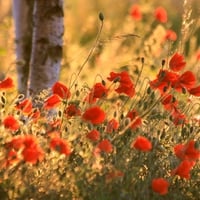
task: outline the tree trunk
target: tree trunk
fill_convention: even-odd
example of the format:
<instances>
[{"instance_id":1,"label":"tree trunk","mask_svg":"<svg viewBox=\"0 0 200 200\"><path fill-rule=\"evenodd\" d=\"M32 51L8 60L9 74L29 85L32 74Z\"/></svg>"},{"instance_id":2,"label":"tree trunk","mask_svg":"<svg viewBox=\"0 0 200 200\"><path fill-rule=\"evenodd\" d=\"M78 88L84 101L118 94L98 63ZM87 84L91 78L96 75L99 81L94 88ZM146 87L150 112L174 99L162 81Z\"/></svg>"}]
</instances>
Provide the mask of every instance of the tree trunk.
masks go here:
<instances>
[{"instance_id":1,"label":"tree trunk","mask_svg":"<svg viewBox=\"0 0 200 200\"><path fill-rule=\"evenodd\" d=\"M62 42L63 44L62 38L64 31L64 26L63 19L64 15L63 10L63 0L49 0L51 1L43 0L35 0L33 15L33 19L34 23L33 27L33 31L32 50L31 54L30 75L30 80L29 93L31 96L35 96L44 89L50 88L57 81L59 77L62 53Z\"/></svg>"},{"instance_id":2,"label":"tree trunk","mask_svg":"<svg viewBox=\"0 0 200 200\"><path fill-rule=\"evenodd\" d=\"M29 69L32 39L32 18L33 6L34 0L13 0L13 13L15 29L16 45L16 55L17 59L16 66L17 64L18 82L18 91L23 94L26 95L27 90L27 86L29 73Z\"/></svg>"}]
</instances>

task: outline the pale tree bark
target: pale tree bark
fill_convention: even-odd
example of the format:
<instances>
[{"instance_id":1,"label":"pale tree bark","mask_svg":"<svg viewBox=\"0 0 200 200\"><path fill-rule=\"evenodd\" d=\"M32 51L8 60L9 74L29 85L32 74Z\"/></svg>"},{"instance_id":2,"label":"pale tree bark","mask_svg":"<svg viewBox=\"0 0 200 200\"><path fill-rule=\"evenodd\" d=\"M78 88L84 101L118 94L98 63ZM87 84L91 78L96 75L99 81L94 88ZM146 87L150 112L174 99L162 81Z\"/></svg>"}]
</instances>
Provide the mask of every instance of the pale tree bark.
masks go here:
<instances>
[{"instance_id":1,"label":"pale tree bark","mask_svg":"<svg viewBox=\"0 0 200 200\"><path fill-rule=\"evenodd\" d=\"M32 41L32 18L33 6L34 0L14 0L12 1L13 5L12 7L13 9L13 13L15 29L15 33L16 51L16 55L17 59L16 63L18 76L18 89L19 93L26 95L27 91L28 78L29 74L29 69Z\"/></svg>"},{"instance_id":2,"label":"pale tree bark","mask_svg":"<svg viewBox=\"0 0 200 200\"><path fill-rule=\"evenodd\" d=\"M31 96L35 96L44 89L50 88L58 79L59 77L62 53L62 45L63 41L62 39L64 31L63 18L64 15L63 10L63 0L35 0L33 16L33 34L32 47L30 69L30 80L29 93Z\"/></svg>"}]
</instances>

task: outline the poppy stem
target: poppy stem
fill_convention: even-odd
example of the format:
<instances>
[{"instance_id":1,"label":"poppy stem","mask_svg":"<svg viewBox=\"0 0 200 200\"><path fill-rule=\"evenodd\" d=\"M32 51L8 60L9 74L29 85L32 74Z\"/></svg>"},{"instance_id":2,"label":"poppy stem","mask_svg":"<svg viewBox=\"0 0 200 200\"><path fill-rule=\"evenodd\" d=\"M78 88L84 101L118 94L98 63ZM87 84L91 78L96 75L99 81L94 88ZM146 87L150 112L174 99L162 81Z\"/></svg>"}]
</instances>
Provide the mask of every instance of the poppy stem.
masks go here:
<instances>
[{"instance_id":1,"label":"poppy stem","mask_svg":"<svg viewBox=\"0 0 200 200\"><path fill-rule=\"evenodd\" d=\"M71 89L77 80L80 74L88 61L92 55L98 44L100 37L103 27L104 23L103 18L100 18L101 24L100 28L97 34L97 36L94 44L90 50L88 55L82 65L81 65L79 70L78 73L77 73L75 78L70 87L70 89Z\"/></svg>"}]
</instances>

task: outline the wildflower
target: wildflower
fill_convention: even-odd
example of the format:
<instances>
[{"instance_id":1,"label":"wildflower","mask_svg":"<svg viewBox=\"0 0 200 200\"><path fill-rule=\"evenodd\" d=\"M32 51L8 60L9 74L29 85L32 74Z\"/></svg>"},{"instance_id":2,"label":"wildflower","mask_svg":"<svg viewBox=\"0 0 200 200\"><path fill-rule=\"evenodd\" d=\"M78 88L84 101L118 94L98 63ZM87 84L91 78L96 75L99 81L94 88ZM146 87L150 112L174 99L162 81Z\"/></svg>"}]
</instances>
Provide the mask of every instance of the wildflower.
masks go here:
<instances>
[{"instance_id":1,"label":"wildflower","mask_svg":"<svg viewBox=\"0 0 200 200\"><path fill-rule=\"evenodd\" d=\"M98 141L100 139L100 135L99 131L98 131L94 129L95 130L92 130L88 133L86 137L91 140L94 141Z\"/></svg>"},{"instance_id":2,"label":"wildflower","mask_svg":"<svg viewBox=\"0 0 200 200\"><path fill-rule=\"evenodd\" d=\"M18 137L13 137L11 141L6 143L6 148L9 149L13 149L17 151L23 147L24 145L23 146L24 138L21 136L16 136Z\"/></svg>"},{"instance_id":3,"label":"wildflower","mask_svg":"<svg viewBox=\"0 0 200 200\"><path fill-rule=\"evenodd\" d=\"M51 109L58 106L61 102L61 101L60 97L56 94L54 94L52 95L45 100L44 104L44 108L47 109Z\"/></svg>"},{"instance_id":4,"label":"wildflower","mask_svg":"<svg viewBox=\"0 0 200 200\"><path fill-rule=\"evenodd\" d=\"M107 139L102 140L100 143L99 143L97 147L102 151L107 153L111 153L113 151L113 147L109 140Z\"/></svg>"},{"instance_id":5,"label":"wildflower","mask_svg":"<svg viewBox=\"0 0 200 200\"><path fill-rule=\"evenodd\" d=\"M0 82L0 90L10 89L14 87L14 85L13 80L9 77L1 81Z\"/></svg>"},{"instance_id":6,"label":"wildflower","mask_svg":"<svg viewBox=\"0 0 200 200\"><path fill-rule=\"evenodd\" d=\"M180 78L179 76L178 79L172 83L172 88L176 89L178 92L182 92L183 89L189 90L189 89L193 88L196 82L196 79L194 74L190 71L188 71L184 72L181 76L180 74Z\"/></svg>"},{"instance_id":7,"label":"wildflower","mask_svg":"<svg viewBox=\"0 0 200 200\"><path fill-rule=\"evenodd\" d=\"M132 148L136 148L138 150L146 152L151 150L152 149L152 145L150 141L145 137L141 136L138 136L135 141L132 142L131 147Z\"/></svg>"},{"instance_id":8,"label":"wildflower","mask_svg":"<svg viewBox=\"0 0 200 200\"><path fill-rule=\"evenodd\" d=\"M35 144L32 146L24 148L22 152L23 158L26 162L33 164L35 164L39 161L43 160L44 156L44 152L43 151L38 145Z\"/></svg>"},{"instance_id":9,"label":"wildflower","mask_svg":"<svg viewBox=\"0 0 200 200\"><path fill-rule=\"evenodd\" d=\"M110 81L117 82L119 82L119 86L115 91L120 94L123 93L130 97L133 97L135 93L135 88L133 82L132 82L130 77L128 73L125 71L124 71L120 73L111 72L110 75L110 77L106 78Z\"/></svg>"},{"instance_id":10,"label":"wildflower","mask_svg":"<svg viewBox=\"0 0 200 200\"><path fill-rule=\"evenodd\" d=\"M12 150L12 149L16 151L17 153L20 152L22 152L21 153L23 160L27 162L32 164L36 164L38 162L36 161L41 161L44 157L44 153L42 149L39 146L36 140L36 138L31 135L25 135L27 136L22 136L13 138L11 141L6 144L7 148Z\"/></svg>"},{"instance_id":11,"label":"wildflower","mask_svg":"<svg viewBox=\"0 0 200 200\"><path fill-rule=\"evenodd\" d=\"M188 92L192 95L200 97L200 86L196 86L198 87L194 87L188 90Z\"/></svg>"},{"instance_id":12,"label":"wildflower","mask_svg":"<svg viewBox=\"0 0 200 200\"><path fill-rule=\"evenodd\" d=\"M106 127L106 131L107 133L111 133L119 128L119 124L117 120L113 118L114 119L109 120Z\"/></svg>"},{"instance_id":13,"label":"wildflower","mask_svg":"<svg viewBox=\"0 0 200 200\"><path fill-rule=\"evenodd\" d=\"M11 115L7 116L3 121L4 127L13 131L17 131L20 127L19 122Z\"/></svg>"},{"instance_id":14,"label":"wildflower","mask_svg":"<svg viewBox=\"0 0 200 200\"><path fill-rule=\"evenodd\" d=\"M181 178L190 179L190 171L193 167L195 164L195 162L194 161L184 160L178 165L178 167L172 170L171 173L173 175L177 175L181 177Z\"/></svg>"},{"instance_id":15,"label":"wildflower","mask_svg":"<svg viewBox=\"0 0 200 200\"><path fill-rule=\"evenodd\" d=\"M106 115L104 111L99 107L97 106L93 106L95 107L91 107L89 108L83 113L82 118L85 120L90 122L95 125L100 124L105 120Z\"/></svg>"},{"instance_id":16,"label":"wildflower","mask_svg":"<svg viewBox=\"0 0 200 200\"><path fill-rule=\"evenodd\" d=\"M108 92L108 89L101 83L96 83L93 87L91 91L86 99L89 103L94 103L97 101L95 100L106 96Z\"/></svg>"},{"instance_id":17,"label":"wildflower","mask_svg":"<svg viewBox=\"0 0 200 200\"><path fill-rule=\"evenodd\" d=\"M199 159L200 157L200 152L199 150L195 148L195 142L194 140L190 140L187 144L183 145L184 144L177 144L174 148L175 155L180 159L183 160L190 160L195 161Z\"/></svg>"},{"instance_id":18,"label":"wildflower","mask_svg":"<svg viewBox=\"0 0 200 200\"><path fill-rule=\"evenodd\" d=\"M132 5L132 6L130 10L130 14L133 19L137 21L140 21L142 18L142 14L140 8L140 6L136 4Z\"/></svg>"},{"instance_id":19,"label":"wildflower","mask_svg":"<svg viewBox=\"0 0 200 200\"><path fill-rule=\"evenodd\" d=\"M179 75L173 72L166 70L160 70L158 74L156 79L152 81L150 81L150 84L151 88L156 89L158 89L161 93L166 92L167 87L168 88L176 82L177 82L177 81L179 77Z\"/></svg>"},{"instance_id":20,"label":"wildflower","mask_svg":"<svg viewBox=\"0 0 200 200\"><path fill-rule=\"evenodd\" d=\"M126 117L130 119L131 120L131 124L130 128L133 129L135 129L139 127L140 125L141 127L142 121L142 120L138 115L137 111L133 110L132 110L128 112Z\"/></svg>"},{"instance_id":21,"label":"wildflower","mask_svg":"<svg viewBox=\"0 0 200 200\"><path fill-rule=\"evenodd\" d=\"M44 153L43 151L39 146L37 142L36 138L31 135L26 135L28 136L24 136L23 141L23 143L24 147L22 152L23 158L26 162L30 163L35 164L39 161L41 161L44 157Z\"/></svg>"},{"instance_id":22,"label":"wildflower","mask_svg":"<svg viewBox=\"0 0 200 200\"><path fill-rule=\"evenodd\" d=\"M81 114L81 112L77 105L73 104L69 104L71 105L68 105L64 112L65 113L67 117L78 116L82 115Z\"/></svg>"},{"instance_id":23,"label":"wildflower","mask_svg":"<svg viewBox=\"0 0 200 200\"><path fill-rule=\"evenodd\" d=\"M105 96L106 94L107 96L108 90L102 83L96 83L93 88L91 94L92 92L93 97L96 98L101 98Z\"/></svg>"},{"instance_id":24,"label":"wildflower","mask_svg":"<svg viewBox=\"0 0 200 200\"><path fill-rule=\"evenodd\" d=\"M11 151L10 149L8 153L7 153L5 161L2 165L2 166L6 168L12 165L17 164L20 162L20 158L18 156L16 151L12 149Z\"/></svg>"},{"instance_id":25,"label":"wildflower","mask_svg":"<svg viewBox=\"0 0 200 200\"><path fill-rule=\"evenodd\" d=\"M182 113L176 108L175 107L171 115L172 116L172 120L174 124L174 125L179 126L177 125L181 125L187 122L185 114Z\"/></svg>"},{"instance_id":26,"label":"wildflower","mask_svg":"<svg viewBox=\"0 0 200 200\"><path fill-rule=\"evenodd\" d=\"M157 7L154 12L155 19L158 21L162 23L166 23L168 19L166 10L162 7Z\"/></svg>"},{"instance_id":27,"label":"wildflower","mask_svg":"<svg viewBox=\"0 0 200 200\"><path fill-rule=\"evenodd\" d=\"M71 95L71 94L68 88L63 84L59 82L56 82L52 87L53 94L57 94L60 98L64 99L68 99Z\"/></svg>"},{"instance_id":28,"label":"wildflower","mask_svg":"<svg viewBox=\"0 0 200 200\"><path fill-rule=\"evenodd\" d=\"M176 31L175 33L173 30L169 29L167 31L166 29L165 39L167 40L176 41L177 37Z\"/></svg>"},{"instance_id":29,"label":"wildflower","mask_svg":"<svg viewBox=\"0 0 200 200\"><path fill-rule=\"evenodd\" d=\"M151 186L154 192L159 193L161 195L165 195L169 192L168 191L169 184L167 180L163 178L156 178L152 180Z\"/></svg>"},{"instance_id":30,"label":"wildflower","mask_svg":"<svg viewBox=\"0 0 200 200\"><path fill-rule=\"evenodd\" d=\"M184 59L183 55L176 53L172 56L172 57L169 62L169 65L170 69L176 72L180 71L181 70L185 67L186 63L184 60Z\"/></svg>"},{"instance_id":31,"label":"wildflower","mask_svg":"<svg viewBox=\"0 0 200 200\"><path fill-rule=\"evenodd\" d=\"M29 115L30 118L35 122L39 119L40 115L40 110L37 108L35 108Z\"/></svg>"},{"instance_id":32,"label":"wildflower","mask_svg":"<svg viewBox=\"0 0 200 200\"><path fill-rule=\"evenodd\" d=\"M18 103L16 106L16 108L20 110L25 114L29 114L32 110L32 104L31 100L27 99L22 100L24 101Z\"/></svg>"},{"instance_id":33,"label":"wildflower","mask_svg":"<svg viewBox=\"0 0 200 200\"><path fill-rule=\"evenodd\" d=\"M178 103L174 97L170 94L169 94L165 96L164 95L164 100L163 98L161 102L165 109L171 112L175 112L173 111L177 108L178 104Z\"/></svg>"},{"instance_id":34,"label":"wildflower","mask_svg":"<svg viewBox=\"0 0 200 200\"><path fill-rule=\"evenodd\" d=\"M68 142L58 137L54 137L56 138L52 138L50 142L50 148L55 150L62 154L67 155L65 156L69 156L71 154L71 150L68 143L66 143Z\"/></svg>"}]
</instances>

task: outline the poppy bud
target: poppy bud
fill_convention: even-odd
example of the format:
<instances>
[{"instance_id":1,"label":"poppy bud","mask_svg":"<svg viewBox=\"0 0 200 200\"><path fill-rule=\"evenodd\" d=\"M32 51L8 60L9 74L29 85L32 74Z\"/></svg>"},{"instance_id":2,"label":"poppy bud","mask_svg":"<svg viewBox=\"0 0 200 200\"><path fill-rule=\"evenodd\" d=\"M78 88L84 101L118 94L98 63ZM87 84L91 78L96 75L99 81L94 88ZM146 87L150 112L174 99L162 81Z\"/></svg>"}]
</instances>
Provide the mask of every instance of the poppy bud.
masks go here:
<instances>
[{"instance_id":1,"label":"poppy bud","mask_svg":"<svg viewBox=\"0 0 200 200\"><path fill-rule=\"evenodd\" d=\"M102 12L100 12L99 14L99 18L102 22L104 20L104 16Z\"/></svg>"}]
</instances>

